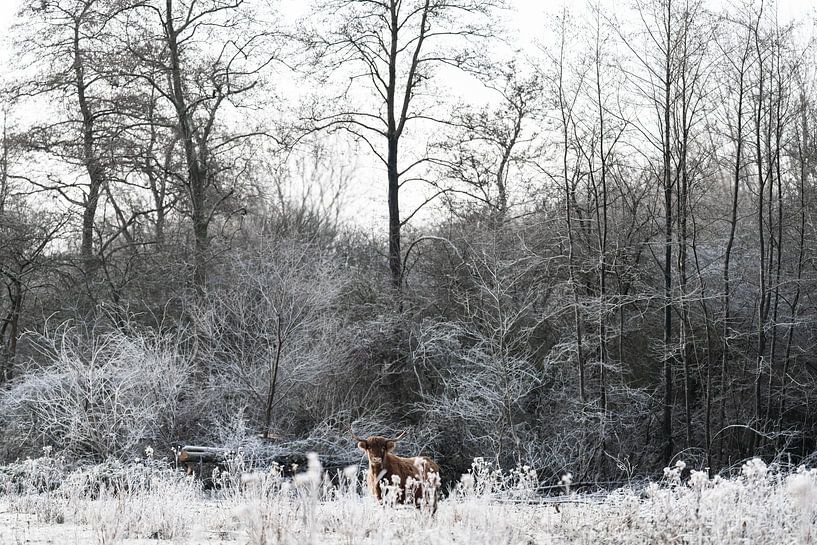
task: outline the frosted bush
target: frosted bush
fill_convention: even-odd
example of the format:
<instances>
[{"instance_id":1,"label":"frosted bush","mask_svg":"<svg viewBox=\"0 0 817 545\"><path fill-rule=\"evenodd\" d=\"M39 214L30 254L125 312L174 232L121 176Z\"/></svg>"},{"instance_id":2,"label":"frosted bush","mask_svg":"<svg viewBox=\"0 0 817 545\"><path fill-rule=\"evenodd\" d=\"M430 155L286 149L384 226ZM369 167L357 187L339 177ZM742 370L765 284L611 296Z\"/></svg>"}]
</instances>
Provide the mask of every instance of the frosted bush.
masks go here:
<instances>
[{"instance_id":1,"label":"frosted bush","mask_svg":"<svg viewBox=\"0 0 817 545\"><path fill-rule=\"evenodd\" d=\"M762 480L766 478L768 471L766 464L760 458L753 458L742 465L741 474L748 480L753 481Z\"/></svg>"},{"instance_id":2,"label":"frosted bush","mask_svg":"<svg viewBox=\"0 0 817 545\"><path fill-rule=\"evenodd\" d=\"M126 507L123 499L107 499L92 502L86 506L86 512L85 516L88 524L93 528L96 541L98 545L114 545L120 543L125 536L127 523L125 516L125 511Z\"/></svg>"},{"instance_id":3,"label":"frosted bush","mask_svg":"<svg viewBox=\"0 0 817 545\"><path fill-rule=\"evenodd\" d=\"M539 480L535 469L525 464L520 464L506 472L494 463L480 457L474 459L468 473L461 475L459 482L455 485L454 494L461 498L493 498L497 499L530 500L536 497L539 487Z\"/></svg>"},{"instance_id":4,"label":"frosted bush","mask_svg":"<svg viewBox=\"0 0 817 545\"><path fill-rule=\"evenodd\" d=\"M475 497L487 497L502 490L505 479L502 470L490 462L481 457L473 459L471 467L467 475L462 478L460 485L468 485L466 486L460 486L459 491L466 496Z\"/></svg>"},{"instance_id":5,"label":"frosted bush","mask_svg":"<svg viewBox=\"0 0 817 545\"><path fill-rule=\"evenodd\" d=\"M15 442L21 447L30 446L30 437L42 437L54 443L55 447L79 459L103 460L112 457L132 456L140 451L139 445L146 441L162 440L174 434L178 413L178 404L191 374L192 364L180 346L184 341L183 337L145 332L141 334L126 335L119 331L100 334L88 331L82 326L67 323L45 336L35 337L34 343L45 359L40 368L22 374L0 393L0 410L15 426L0 432L8 434L7 441Z\"/></svg>"},{"instance_id":6,"label":"frosted bush","mask_svg":"<svg viewBox=\"0 0 817 545\"><path fill-rule=\"evenodd\" d=\"M35 493L57 489L65 477L67 470L65 456L53 456L53 449L49 446L43 448L43 456L36 458L30 458L10 464L0 468L0 493L13 494Z\"/></svg>"},{"instance_id":7,"label":"frosted bush","mask_svg":"<svg viewBox=\"0 0 817 545\"><path fill-rule=\"evenodd\" d=\"M65 499L52 494L35 494L21 497L18 501L13 504L12 510L17 513L33 513L39 523L48 524L60 524L64 523L66 519L67 503Z\"/></svg>"},{"instance_id":8,"label":"frosted bush","mask_svg":"<svg viewBox=\"0 0 817 545\"><path fill-rule=\"evenodd\" d=\"M689 485L692 488L699 491L703 490L706 486L710 484L710 480L706 471L700 471L692 470L690 474Z\"/></svg>"},{"instance_id":9,"label":"frosted bush","mask_svg":"<svg viewBox=\"0 0 817 545\"><path fill-rule=\"evenodd\" d=\"M664 468L663 472L664 478L666 482L672 485L676 485L680 484L681 479L681 475L687 464L684 461L678 460L673 467Z\"/></svg>"},{"instance_id":10,"label":"frosted bush","mask_svg":"<svg viewBox=\"0 0 817 545\"><path fill-rule=\"evenodd\" d=\"M787 490L794 504L800 508L805 512L817 510L817 469L807 470L801 466L794 475L790 475L787 479Z\"/></svg>"},{"instance_id":11,"label":"frosted bush","mask_svg":"<svg viewBox=\"0 0 817 545\"><path fill-rule=\"evenodd\" d=\"M469 496L474 495L476 481L472 473L462 474L458 485L458 489L462 496Z\"/></svg>"},{"instance_id":12,"label":"frosted bush","mask_svg":"<svg viewBox=\"0 0 817 545\"><path fill-rule=\"evenodd\" d=\"M340 489L341 493L352 494L357 493L358 483L359 467L356 465L351 465L344 468L342 472L342 477L340 481Z\"/></svg>"},{"instance_id":13,"label":"frosted bush","mask_svg":"<svg viewBox=\"0 0 817 545\"><path fill-rule=\"evenodd\" d=\"M528 465L521 464L510 471L509 486L509 491L512 497L516 499L531 499L536 495L538 487L538 479L536 471Z\"/></svg>"}]
</instances>

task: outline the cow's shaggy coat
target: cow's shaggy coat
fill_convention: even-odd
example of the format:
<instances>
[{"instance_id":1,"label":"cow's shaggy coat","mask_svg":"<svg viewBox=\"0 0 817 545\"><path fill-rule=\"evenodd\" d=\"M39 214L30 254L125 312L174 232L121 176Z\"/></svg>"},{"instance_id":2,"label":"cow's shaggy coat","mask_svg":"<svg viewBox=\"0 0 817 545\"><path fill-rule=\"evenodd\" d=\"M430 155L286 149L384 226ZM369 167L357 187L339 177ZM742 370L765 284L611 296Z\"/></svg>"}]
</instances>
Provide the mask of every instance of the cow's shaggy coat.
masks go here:
<instances>
[{"instance_id":1,"label":"cow's shaggy coat","mask_svg":"<svg viewBox=\"0 0 817 545\"><path fill-rule=\"evenodd\" d=\"M430 508L432 512L436 511L439 488L439 467L432 459L423 456L411 457L401 457L392 453L397 440L402 436L392 439L380 436L372 436L365 439L354 437L358 442L358 447L367 454L369 465L367 480L370 491L379 501L383 498L382 483L397 485L397 502L402 503L412 501L416 507L420 507L425 502Z\"/></svg>"}]
</instances>

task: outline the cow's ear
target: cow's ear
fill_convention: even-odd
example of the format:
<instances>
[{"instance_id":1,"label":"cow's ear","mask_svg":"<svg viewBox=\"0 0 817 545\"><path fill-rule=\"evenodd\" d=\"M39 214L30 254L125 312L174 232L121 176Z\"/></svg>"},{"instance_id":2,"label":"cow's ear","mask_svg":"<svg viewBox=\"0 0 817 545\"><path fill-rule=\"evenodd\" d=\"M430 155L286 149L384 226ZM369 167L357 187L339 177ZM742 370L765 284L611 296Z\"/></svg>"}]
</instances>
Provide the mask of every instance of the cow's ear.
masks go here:
<instances>
[{"instance_id":1,"label":"cow's ear","mask_svg":"<svg viewBox=\"0 0 817 545\"><path fill-rule=\"evenodd\" d=\"M356 445L362 450L367 450L368 446L367 442L365 441L361 441Z\"/></svg>"},{"instance_id":2,"label":"cow's ear","mask_svg":"<svg viewBox=\"0 0 817 545\"><path fill-rule=\"evenodd\" d=\"M395 445L395 441L387 441L386 446L386 450L390 450L394 449Z\"/></svg>"}]
</instances>

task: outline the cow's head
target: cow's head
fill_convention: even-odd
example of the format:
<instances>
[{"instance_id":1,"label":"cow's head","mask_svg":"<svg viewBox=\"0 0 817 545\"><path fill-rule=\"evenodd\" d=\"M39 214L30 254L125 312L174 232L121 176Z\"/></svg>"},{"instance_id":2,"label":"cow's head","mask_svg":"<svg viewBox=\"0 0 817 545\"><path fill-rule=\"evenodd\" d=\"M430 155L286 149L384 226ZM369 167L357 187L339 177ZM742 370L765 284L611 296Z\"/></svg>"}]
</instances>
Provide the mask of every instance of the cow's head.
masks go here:
<instances>
[{"instance_id":1,"label":"cow's head","mask_svg":"<svg viewBox=\"0 0 817 545\"><path fill-rule=\"evenodd\" d=\"M394 449L396 442L405 435L405 431L393 439L381 436L371 436L365 439L355 436L353 433L352 436L357 442L358 447L366 453L371 465L376 466L380 465L388 452Z\"/></svg>"}]
</instances>

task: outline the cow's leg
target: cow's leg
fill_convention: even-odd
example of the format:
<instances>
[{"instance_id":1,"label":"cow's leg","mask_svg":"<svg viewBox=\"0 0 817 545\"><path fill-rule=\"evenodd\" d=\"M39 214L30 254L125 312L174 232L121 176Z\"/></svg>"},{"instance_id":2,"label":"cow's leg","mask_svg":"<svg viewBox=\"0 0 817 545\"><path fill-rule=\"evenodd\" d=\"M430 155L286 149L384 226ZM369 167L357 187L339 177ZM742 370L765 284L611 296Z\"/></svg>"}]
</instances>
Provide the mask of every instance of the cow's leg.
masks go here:
<instances>
[{"instance_id":1,"label":"cow's leg","mask_svg":"<svg viewBox=\"0 0 817 545\"><path fill-rule=\"evenodd\" d=\"M422 507L423 491L423 486L417 486L413 494L414 498L414 505L416 509L420 509Z\"/></svg>"},{"instance_id":2,"label":"cow's leg","mask_svg":"<svg viewBox=\"0 0 817 545\"><path fill-rule=\"evenodd\" d=\"M377 500L379 502L382 500L380 487L378 481L376 477L370 473L367 478L369 489L371 493Z\"/></svg>"}]
</instances>

